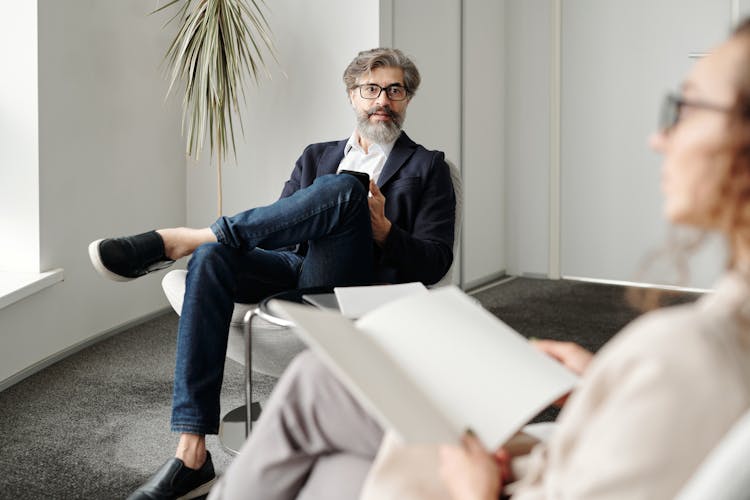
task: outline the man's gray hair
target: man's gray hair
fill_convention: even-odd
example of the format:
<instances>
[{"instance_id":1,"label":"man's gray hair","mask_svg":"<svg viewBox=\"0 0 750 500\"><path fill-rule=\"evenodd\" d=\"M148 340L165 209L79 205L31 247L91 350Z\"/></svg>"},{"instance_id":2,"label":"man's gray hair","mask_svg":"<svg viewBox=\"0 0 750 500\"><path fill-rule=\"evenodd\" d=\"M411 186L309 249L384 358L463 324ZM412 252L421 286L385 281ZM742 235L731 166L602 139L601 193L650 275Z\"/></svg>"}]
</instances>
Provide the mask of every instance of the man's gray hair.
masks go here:
<instances>
[{"instance_id":1,"label":"man's gray hair","mask_svg":"<svg viewBox=\"0 0 750 500\"><path fill-rule=\"evenodd\" d=\"M401 68L404 73L404 84L410 96L415 94L421 82L421 78L418 70L415 64L401 51L397 49L387 48L376 48L369 50L360 52L348 66L344 72L343 77L344 82L348 91L356 87L361 76L368 73L377 68L384 67L390 67Z\"/></svg>"}]
</instances>

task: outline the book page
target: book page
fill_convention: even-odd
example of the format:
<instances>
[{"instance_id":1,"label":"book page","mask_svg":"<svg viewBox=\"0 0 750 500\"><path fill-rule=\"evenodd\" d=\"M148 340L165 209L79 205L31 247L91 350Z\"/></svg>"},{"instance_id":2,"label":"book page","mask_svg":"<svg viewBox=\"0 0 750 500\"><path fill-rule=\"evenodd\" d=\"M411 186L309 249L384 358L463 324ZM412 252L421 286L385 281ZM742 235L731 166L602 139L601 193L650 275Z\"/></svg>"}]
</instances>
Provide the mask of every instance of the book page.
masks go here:
<instances>
[{"instance_id":1,"label":"book page","mask_svg":"<svg viewBox=\"0 0 750 500\"><path fill-rule=\"evenodd\" d=\"M271 301L274 311L280 310L297 325L296 332L336 375L362 405L385 428L398 429L400 433L414 442L451 442L459 436L458 431L446 419L441 412L410 379L398 365L368 336L357 330L353 322L337 313L283 301Z\"/></svg>"},{"instance_id":2,"label":"book page","mask_svg":"<svg viewBox=\"0 0 750 500\"><path fill-rule=\"evenodd\" d=\"M424 294L410 296L385 305L357 321L357 327L378 343L459 431L471 427L488 449L493 449L502 444L542 409L571 389L578 377L550 357L532 347L527 340L483 308L473 299L454 287L443 287Z\"/></svg>"},{"instance_id":3,"label":"book page","mask_svg":"<svg viewBox=\"0 0 750 500\"><path fill-rule=\"evenodd\" d=\"M412 295L387 304L369 313L355 323L339 314L285 302L273 302L294 322L301 337L315 350L366 408L386 427L391 428L409 443L441 443L455 441L465 429L471 428L490 450L505 442L542 409L572 388L577 380L576 376L553 359L533 348L526 339L485 310L473 299L453 286Z\"/></svg>"},{"instance_id":4,"label":"book page","mask_svg":"<svg viewBox=\"0 0 750 500\"><path fill-rule=\"evenodd\" d=\"M407 283L390 285L357 286L349 287L335 287L334 291L342 314L349 318L358 318L371 311L387 303L412 294L426 292L427 288L420 282Z\"/></svg>"}]
</instances>

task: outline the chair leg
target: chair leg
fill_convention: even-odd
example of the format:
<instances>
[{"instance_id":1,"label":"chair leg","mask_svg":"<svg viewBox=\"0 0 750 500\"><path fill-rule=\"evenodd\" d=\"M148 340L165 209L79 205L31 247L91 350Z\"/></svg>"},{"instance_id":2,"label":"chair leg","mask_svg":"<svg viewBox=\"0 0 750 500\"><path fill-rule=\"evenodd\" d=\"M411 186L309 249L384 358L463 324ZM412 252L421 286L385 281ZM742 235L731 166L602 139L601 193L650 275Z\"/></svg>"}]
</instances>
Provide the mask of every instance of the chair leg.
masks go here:
<instances>
[{"instance_id":1,"label":"chair leg","mask_svg":"<svg viewBox=\"0 0 750 500\"><path fill-rule=\"evenodd\" d=\"M246 411L245 420L245 436L248 437L252 429L252 353L252 320L255 314L253 309L245 317L243 322L245 346L245 398L245 407Z\"/></svg>"},{"instance_id":2,"label":"chair leg","mask_svg":"<svg viewBox=\"0 0 750 500\"><path fill-rule=\"evenodd\" d=\"M219 439L224 449L232 455L237 455L252 429L252 423L259 418L261 411L260 402L252 402L252 320L257 313L257 308L248 312L243 320L245 343L245 396L246 404L234 409L226 414L222 420L219 432Z\"/></svg>"}]
</instances>

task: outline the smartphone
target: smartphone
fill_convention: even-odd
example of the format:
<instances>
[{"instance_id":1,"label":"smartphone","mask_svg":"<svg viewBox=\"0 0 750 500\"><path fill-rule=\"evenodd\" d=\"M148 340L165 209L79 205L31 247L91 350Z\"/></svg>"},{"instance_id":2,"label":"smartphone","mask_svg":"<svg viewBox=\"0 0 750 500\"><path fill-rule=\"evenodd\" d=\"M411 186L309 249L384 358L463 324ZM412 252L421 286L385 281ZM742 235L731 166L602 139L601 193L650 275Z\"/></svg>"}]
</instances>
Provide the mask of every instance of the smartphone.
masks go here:
<instances>
[{"instance_id":1,"label":"smartphone","mask_svg":"<svg viewBox=\"0 0 750 500\"><path fill-rule=\"evenodd\" d=\"M340 174L347 174L355 176L362 184L367 192L369 192L369 187L370 179L368 174L363 172L354 171L348 170L342 170L337 173Z\"/></svg>"}]
</instances>

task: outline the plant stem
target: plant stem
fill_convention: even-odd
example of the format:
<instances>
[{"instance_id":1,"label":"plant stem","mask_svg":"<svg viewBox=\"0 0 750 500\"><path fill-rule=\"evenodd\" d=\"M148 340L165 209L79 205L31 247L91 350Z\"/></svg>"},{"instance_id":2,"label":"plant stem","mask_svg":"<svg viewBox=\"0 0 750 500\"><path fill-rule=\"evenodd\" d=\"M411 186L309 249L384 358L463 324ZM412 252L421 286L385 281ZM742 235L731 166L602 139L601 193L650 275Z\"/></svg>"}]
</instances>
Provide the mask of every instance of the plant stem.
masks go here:
<instances>
[{"instance_id":1,"label":"plant stem","mask_svg":"<svg viewBox=\"0 0 750 500\"><path fill-rule=\"evenodd\" d=\"M217 195L218 205L218 217L221 217L223 212L222 207L223 196L222 183L222 148L218 146L217 151L217 185L218 191Z\"/></svg>"}]
</instances>

